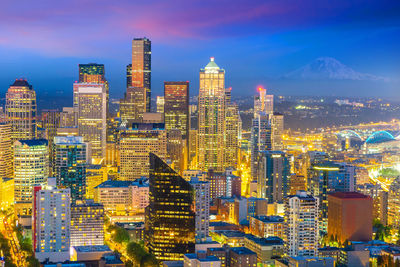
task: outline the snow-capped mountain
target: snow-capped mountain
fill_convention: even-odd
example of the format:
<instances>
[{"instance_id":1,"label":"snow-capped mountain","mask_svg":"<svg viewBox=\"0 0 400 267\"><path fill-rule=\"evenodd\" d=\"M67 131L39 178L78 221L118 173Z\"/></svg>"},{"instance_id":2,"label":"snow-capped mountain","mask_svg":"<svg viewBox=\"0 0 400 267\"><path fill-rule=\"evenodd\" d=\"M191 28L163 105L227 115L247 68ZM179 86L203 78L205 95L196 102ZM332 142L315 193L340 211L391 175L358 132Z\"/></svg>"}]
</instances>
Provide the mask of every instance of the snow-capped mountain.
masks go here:
<instances>
[{"instance_id":1,"label":"snow-capped mountain","mask_svg":"<svg viewBox=\"0 0 400 267\"><path fill-rule=\"evenodd\" d=\"M363 73L358 72L347 66L343 64L339 61L334 58L328 57L321 57L316 59L312 62L306 65L283 76L283 78L288 79L293 79L316 80L314 79L323 80L329 79L334 80L357 80L384 81L388 81L388 78L377 76L371 74Z\"/></svg>"}]
</instances>

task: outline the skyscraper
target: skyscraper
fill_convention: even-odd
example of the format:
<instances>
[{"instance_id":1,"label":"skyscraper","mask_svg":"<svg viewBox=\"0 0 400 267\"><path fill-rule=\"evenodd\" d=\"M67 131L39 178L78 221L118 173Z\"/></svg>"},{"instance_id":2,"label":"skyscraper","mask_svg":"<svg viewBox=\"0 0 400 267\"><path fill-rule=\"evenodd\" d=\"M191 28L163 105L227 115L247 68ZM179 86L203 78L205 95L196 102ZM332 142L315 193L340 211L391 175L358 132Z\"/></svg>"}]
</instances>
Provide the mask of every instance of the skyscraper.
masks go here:
<instances>
[{"instance_id":1,"label":"skyscraper","mask_svg":"<svg viewBox=\"0 0 400 267\"><path fill-rule=\"evenodd\" d=\"M105 75L105 71L104 64L90 63L86 64L79 64L79 83L104 83L106 82Z\"/></svg>"},{"instance_id":2,"label":"skyscraper","mask_svg":"<svg viewBox=\"0 0 400 267\"><path fill-rule=\"evenodd\" d=\"M0 177L5 178L5 177L10 178L14 177L13 176L13 161L12 146L13 144L11 140L11 133L12 129L11 122L7 121L6 119L0 118Z\"/></svg>"},{"instance_id":3,"label":"skyscraper","mask_svg":"<svg viewBox=\"0 0 400 267\"><path fill-rule=\"evenodd\" d=\"M120 180L134 180L143 176L149 176L149 153L156 153L161 159L166 159L167 151L166 131L163 123L133 123L131 128L120 129L118 145L119 151L120 175Z\"/></svg>"},{"instance_id":4,"label":"skyscraper","mask_svg":"<svg viewBox=\"0 0 400 267\"><path fill-rule=\"evenodd\" d=\"M49 151L50 159L54 158L53 157L53 149L52 151L54 137L57 135L57 129L59 128L60 122L60 112L57 110L42 110L41 116L42 126L45 130L45 138L48 140L49 144ZM52 176L52 161L50 161L50 176Z\"/></svg>"},{"instance_id":5,"label":"skyscraper","mask_svg":"<svg viewBox=\"0 0 400 267\"><path fill-rule=\"evenodd\" d=\"M319 199L315 198L311 195L304 191L298 191L296 195L288 196L285 201L285 217L284 215L285 225L284 233L285 238L286 254L289 256L317 256L318 248L318 237L319 233L318 226L318 213Z\"/></svg>"},{"instance_id":6,"label":"skyscraper","mask_svg":"<svg viewBox=\"0 0 400 267\"><path fill-rule=\"evenodd\" d=\"M258 113L262 112L267 114L268 115L272 115L274 110L273 107L274 107L273 102L273 95L267 95L267 90L262 87L258 88L259 95L254 96L254 118L256 117Z\"/></svg>"},{"instance_id":7,"label":"skyscraper","mask_svg":"<svg viewBox=\"0 0 400 267\"><path fill-rule=\"evenodd\" d=\"M192 186L179 175L157 156L151 152L150 157L150 168L149 185L150 205L146 208L145 231L145 245L149 250L157 259L162 261L175 260L183 260L184 254L193 253L195 249L195 214L192 209L194 203Z\"/></svg>"},{"instance_id":8,"label":"skyscraper","mask_svg":"<svg viewBox=\"0 0 400 267\"><path fill-rule=\"evenodd\" d=\"M239 112L238 105L230 102L230 98L226 99L225 108L225 156L224 163L225 167L231 167L236 168L238 156L239 142L238 138L239 138L239 120L240 115ZM230 94L230 88L226 90L228 90Z\"/></svg>"},{"instance_id":9,"label":"skyscraper","mask_svg":"<svg viewBox=\"0 0 400 267\"><path fill-rule=\"evenodd\" d=\"M32 223L33 247L35 253L35 257L41 262L45 261L47 258L52 262L62 262L69 260L70 238L70 189L58 189L54 187L46 186L35 186L33 189L33 219Z\"/></svg>"},{"instance_id":10,"label":"skyscraper","mask_svg":"<svg viewBox=\"0 0 400 267\"><path fill-rule=\"evenodd\" d=\"M258 197L267 199L269 203L273 203L278 202L283 203L285 197L286 197L289 190L290 170L290 166L288 158L284 152L278 151L264 151L258 152L257 161L258 161L257 166L258 170L257 171L258 176L257 185L257 193Z\"/></svg>"},{"instance_id":11,"label":"skyscraper","mask_svg":"<svg viewBox=\"0 0 400 267\"><path fill-rule=\"evenodd\" d=\"M32 202L32 189L34 185L39 185L46 184L49 173L49 158L48 141L43 139L38 139L34 140L19 140L14 143L14 169L15 191L15 196L16 208L19 214L31 214Z\"/></svg>"},{"instance_id":12,"label":"skyscraper","mask_svg":"<svg viewBox=\"0 0 400 267\"><path fill-rule=\"evenodd\" d=\"M105 157L106 143L106 134L107 126L106 122L107 100L106 88L105 84L81 83L74 83L74 95L76 95L76 106L78 110L78 127L79 135L83 137L84 141L89 143L91 147L92 156L92 160L100 161Z\"/></svg>"},{"instance_id":13,"label":"skyscraper","mask_svg":"<svg viewBox=\"0 0 400 267\"><path fill-rule=\"evenodd\" d=\"M259 151L265 151L272 150L271 127L269 117L264 112L259 112L252 121L251 136L251 174L254 180L257 176L258 164L257 160L257 156Z\"/></svg>"},{"instance_id":14,"label":"skyscraper","mask_svg":"<svg viewBox=\"0 0 400 267\"><path fill-rule=\"evenodd\" d=\"M139 87L145 89L145 112L150 112L151 92L151 41L146 38L135 38L132 42L132 71L131 77L132 87Z\"/></svg>"},{"instance_id":15,"label":"skyscraper","mask_svg":"<svg viewBox=\"0 0 400 267\"><path fill-rule=\"evenodd\" d=\"M216 171L224 171L224 166L225 152L224 148L225 128L225 72L222 68L221 70L215 62L213 57L205 68L200 70L200 86L199 97L198 134L199 138L198 157L198 165L199 169L206 171L209 169L213 169Z\"/></svg>"},{"instance_id":16,"label":"skyscraper","mask_svg":"<svg viewBox=\"0 0 400 267\"><path fill-rule=\"evenodd\" d=\"M146 111L146 88L142 87L133 87L128 87L126 92L124 98L120 100L120 116L122 121L135 122L140 123L143 119L143 115Z\"/></svg>"},{"instance_id":17,"label":"skyscraper","mask_svg":"<svg viewBox=\"0 0 400 267\"><path fill-rule=\"evenodd\" d=\"M195 193L195 224L196 242L202 242L206 241L209 236L210 206L210 183L205 181L200 181L197 177L190 180L190 184L193 188Z\"/></svg>"},{"instance_id":18,"label":"skyscraper","mask_svg":"<svg viewBox=\"0 0 400 267\"><path fill-rule=\"evenodd\" d=\"M157 113L161 113L164 114L164 107L165 101L164 96L157 96L156 102L157 108Z\"/></svg>"},{"instance_id":19,"label":"skyscraper","mask_svg":"<svg viewBox=\"0 0 400 267\"><path fill-rule=\"evenodd\" d=\"M327 232L328 216L328 194L335 192L353 192L355 184L355 167L352 165L344 163L339 163L327 161L320 162L316 162L311 165L308 171L308 179L307 183L308 191L314 196L319 198L320 206L320 230Z\"/></svg>"},{"instance_id":20,"label":"skyscraper","mask_svg":"<svg viewBox=\"0 0 400 267\"><path fill-rule=\"evenodd\" d=\"M184 140L188 140L189 130L189 82L164 82L164 109L165 127L167 131L174 129L177 129L181 131L182 137Z\"/></svg>"},{"instance_id":21,"label":"skyscraper","mask_svg":"<svg viewBox=\"0 0 400 267\"><path fill-rule=\"evenodd\" d=\"M82 137L72 136L58 136L54 138L54 145L53 174L57 180L57 185L67 187L71 189L70 193L72 202L79 200L83 200L86 192L86 152L87 146Z\"/></svg>"},{"instance_id":22,"label":"skyscraper","mask_svg":"<svg viewBox=\"0 0 400 267\"><path fill-rule=\"evenodd\" d=\"M6 94L6 100L5 111L7 120L11 122L12 128L12 141L32 139L36 138L37 127L36 123L37 117L37 113L36 94L31 85L25 80L21 79L17 79L9 88Z\"/></svg>"},{"instance_id":23,"label":"skyscraper","mask_svg":"<svg viewBox=\"0 0 400 267\"><path fill-rule=\"evenodd\" d=\"M284 115L276 112L270 116L271 118L271 136L272 150L283 150L282 135L283 135L284 125Z\"/></svg>"}]
</instances>

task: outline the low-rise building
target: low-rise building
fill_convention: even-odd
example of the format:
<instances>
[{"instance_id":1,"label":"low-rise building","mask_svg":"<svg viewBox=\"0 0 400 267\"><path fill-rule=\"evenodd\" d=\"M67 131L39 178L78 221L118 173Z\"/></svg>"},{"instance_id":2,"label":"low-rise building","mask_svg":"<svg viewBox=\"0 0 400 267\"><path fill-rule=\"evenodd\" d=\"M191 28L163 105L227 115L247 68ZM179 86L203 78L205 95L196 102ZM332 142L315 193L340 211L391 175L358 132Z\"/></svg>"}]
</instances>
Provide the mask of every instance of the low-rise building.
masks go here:
<instances>
[{"instance_id":1,"label":"low-rise building","mask_svg":"<svg viewBox=\"0 0 400 267\"><path fill-rule=\"evenodd\" d=\"M266 238L272 236L276 236L282 238L283 238L284 234L284 218L280 216L251 216L249 219L249 229L250 233L256 236Z\"/></svg>"},{"instance_id":2,"label":"low-rise building","mask_svg":"<svg viewBox=\"0 0 400 267\"><path fill-rule=\"evenodd\" d=\"M221 267L221 262L218 257L210 255L207 255L205 251L202 251L197 253L185 254L184 257L184 267Z\"/></svg>"},{"instance_id":3,"label":"low-rise building","mask_svg":"<svg viewBox=\"0 0 400 267\"><path fill-rule=\"evenodd\" d=\"M244 246L257 254L257 260L262 263L269 264L274 264L274 259L279 258L283 255L284 251L284 243L282 239L278 237L259 238L253 235L246 235L244 241Z\"/></svg>"}]
</instances>

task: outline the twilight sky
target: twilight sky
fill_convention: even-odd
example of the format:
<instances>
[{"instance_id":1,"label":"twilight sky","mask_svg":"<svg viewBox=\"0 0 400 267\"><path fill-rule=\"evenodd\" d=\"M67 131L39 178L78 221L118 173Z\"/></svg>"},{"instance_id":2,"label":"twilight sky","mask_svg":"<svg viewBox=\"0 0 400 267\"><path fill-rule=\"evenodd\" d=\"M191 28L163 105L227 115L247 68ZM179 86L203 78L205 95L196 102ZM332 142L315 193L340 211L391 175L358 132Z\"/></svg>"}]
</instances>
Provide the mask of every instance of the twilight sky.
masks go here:
<instances>
[{"instance_id":1,"label":"twilight sky","mask_svg":"<svg viewBox=\"0 0 400 267\"><path fill-rule=\"evenodd\" d=\"M152 95L162 94L163 81L190 80L191 94L198 94L198 70L207 64L210 56L214 56L217 64L226 70L226 85L233 88L233 93L239 95L253 94L257 85L262 84L275 94L312 95L383 96L395 97L400 101L400 1L396 0L299 0L295 1L283 0L164 0L160 1L146 0L75 0L63 1L37 0L21 0L17 1L0 1L0 91L2 95L15 78L26 77L40 95L55 95L72 97L72 84L78 77L78 64L92 62L103 63L106 67L106 76L110 83L110 96L120 98L125 90L125 66L131 61L131 41L133 37L149 37L152 41Z\"/></svg>"}]
</instances>

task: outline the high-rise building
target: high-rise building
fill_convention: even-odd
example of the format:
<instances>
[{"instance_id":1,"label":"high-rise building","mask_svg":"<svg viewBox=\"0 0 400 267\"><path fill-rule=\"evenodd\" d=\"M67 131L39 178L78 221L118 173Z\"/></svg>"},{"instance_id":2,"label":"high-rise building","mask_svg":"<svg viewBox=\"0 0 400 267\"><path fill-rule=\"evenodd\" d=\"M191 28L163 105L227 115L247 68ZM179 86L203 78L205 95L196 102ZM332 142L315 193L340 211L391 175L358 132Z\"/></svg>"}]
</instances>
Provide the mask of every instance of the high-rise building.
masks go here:
<instances>
[{"instance_id":1,"label":"high-rise building","mask_svg":"<svg viewBox=\"0 0 400 267\"><path fill-rule=\"evenodd\" d=\"M344 244L346 240L349 241L370 241L372 238L372 221L373 223L372 212L373 206L371 197L355 192L336 192L328 196L328 236L335 238L339 243Z\"/></svg>"},{"instance_id":2,"label":"high-rise building","mask_svg":"<svg viewBox=\"0 0 400 267\"><path fill-rule=\"evenodd\" d=\"M60 120L59 127L64 128L77 127L78 123L77 122L77 108L71 107L63 107L63 109L61 113L60 114Z\"/></svg>"},{"instance_id":3,"label":"high-rise building","mask_svg":"<svg viewBox=\"0 0 400 267\"><path fill-rule=\"evenodd\" d=\"M195 214L192 209L194 203L192 186L157 156L151 152L150 157L149 191L150 199L150 205L146 208L145 231L145 244L149 251L160 261L183 260L184 254L195 252Z\"/></svg>"},{"instance_id":4,"label":"high-rise building","mask_svg":"<svg viewBox=\"0 0 400 267\"><path fill-rule=\"evenodd\" d=\"M257 176L258 165L257 156L259 151L265 151L272 150L271 127L269 117L264 113L258 113L252 121L251 136L251 175L254 181Z\"/></svg>"},{"instance_id":5,"label":"high-rise building","mask_svg":"<svg viewBox=\"0 0 400 267\"><path fill-rule=\"evenodd\" d=\"M266 114L268 115L272 115L273 113L274 108L273 101L273 95L266 95L267 91L264 87L259 87L258 89L259 95L254 96L254 118L261 112Z\"/></svg>"},{"instance_id":6,"label":"high-rise building","mask_svg":"<svg viewBox=\"0 0 400 267\"><path fill-rule=\"evenodd\" d=\"M54 138L53 151L54 149L53 170L53 174L56 178L58 186L63 186L71 189L71 198L72 202L84 199L86 192L86 177L87 153L86 155L87 145L83 141L83 137L73 136L58 136Z\"/></svg>"},{"instance_id":7,"label":"high-rise building","mask_svg":"<svg viewBox=\"0 0 400 267\"><path fill-rule=\"evenodd\" d=\"M32 224L33 246L36 258L41 262L45 261L47 258L51 262L63 262L70 259L69 251L70 247L70 189L58 189L54 187L46 186L44 187L38 186L33 187L33 219Z\"/></svg>"},{"instance_id":8,"label":"high-rise building","mask_svg":"<svg viewBox=\"0 0 400 267\"><path fill-rule=\"evenodd\" d=\"M105 84L81 83L74 83L74 94L76 97L76 106L78 110L78 127L79 135L83 137L84 141L89 143L90 145L92 160L101 161L106 156L106 137L107 123L106 119L107 109L107 93Z\"/></svg>"},{"instance_id":9,"label":"high-rise building","mask_svg":"<svg viewBox=\"0 0 400 267\"><path fill-rule=\"evenodd\" d=\"M32 201L32 189L34 185L39 185L46 184L49 173L49 156L48 141L43 139L38 139L34 140L19 140L14 143L14 171L15 193L15 197L16 207L18 204L23 205L24 203L28 204L28 210L22 210L18 212L21 214L31 214L30 210ZM18 211L19 208L15 207Z\"/></svg>"},{"instance_id":10,"label":"high-rise building","mask_svg":"<svg viewBox=\"0 0 400 267\"><path fill-rule=\"evenodd\" d=\"M186 150L187 146L186 142L182 137L181 131L178 129L172 129L167 131L167 154L170 161L171 159L173 169L177 171L177 172L181 174L184 169L185 171L186 160L185 156L187 155Z\"/></svg>"},{"instance_id":11,"label":"high-rise building","mask_svg":"<svg viewBox=\"0 0 400 267\"><path fill-rule=\"evenodd\" d=\"M121 129L120 131L118 144L119 150L120 176L120 180L134 180L143 176L149 177L149 153L156 153L161 159L166 159L167 151L166 132L163 123L133 123L131 128Z\"/></svg>"},{"instance_id":12,"label":"high-rise building","mask_svg":"<svg viewBox=\"0 0 400 267\"><path fill-rule=\"evenodd\" d=\"M199 105L198 124L198 165L199 169L206 171L210 169L217 171L224 171L225 149L224 150L225 141L225 70L219 68L219 67L215 62L213 57L205 68L200 70L200 85L198 107Z\"/></svg>"},{"instance_id":13,"label":"high-rise building","mask_svg":"<svg viewBox=\"0 0 400 267\"><path fill-rule=\"evenodd\" d=\"M34 90L30 84L25 80L21 79L17 79L9 88L6 94L6 99L5 112L7 120L11 123L12 127L12 141L21 140L35 139L37 135L37 127L36 123L37 117L37 113L36 94Z\"/></svg>"},{"instance_id":14,"label":"high-rise building","mask_svg":"<svg viewBox=\"0 0 400 267\"><path fill-rule=\"evenodd\" d=\"M45 130L45 139L47 139L49 143L49 149L50 159L52 159L54 155L53 154L53 149L52 151L54 137L57 135L57 129L59 128L60 122L60 113L59 111L55 109L56 110L42 110L41 117L42 126ZM50 174L52 177L52 161L50 161Z\"/></svg>"},{"instance_id":15,"label":"high-rise building","mask_svg":"<svg viewBox=\"0 0 400 267\"><path fill-rule=\"evenodd\" d=\"M210 204L210 183L205 181L201 181L197 178L193 178L190 180L190 184L193 188L195 192L195 224L196 242L202 242L206 241L209 236Z\"/></svg>"},{"instance_id":16,"label":"high-rise building","mask_svg":"<svg viewBox=\"0 0 400 267\"><path fill-rule=\"evenodd\" d=\"M104 208L102 204L96 203L92 200L87 200L83 201L78 201L71 205L71 217L70 240L70 246L83 246L104 245Z\"/></svg>"},{"instance_id":17,"label":"high-rise building","mask_svg":"<svg viewBox=\"0 0 400 267\"><path fill-rule=\"evenodd\" d=\"M304 191L298 191L296 195L290 195L285 200L285 214L284 218L285 222L285 235L286 254L289 256L317 256L318 248L318 238L319 234L318 221L319 214L318 209L320 199L316 198Z\"/></svg>"},{"instance_id":18,"label":"high-rise building","mask_svg":"<svg viewBox=\"0 0 400 267\"><path fill-rule=\"evenodd\" d=\"M270 116L271 118L271 138L272 150L279 150L279 151L283 150L282 135L283 135L284 125L284 115L276 112Z\"/></svg>"},{"instance_id":19,"label":"high-rise building","mask_svg":"<svg viewBox=\"0 0 400 267\"><path fill-rule=\"evenodd\" d=\"M2 178L6 177L8 178L12 178L13 176L13 159L12 148L13 144L11 139L12 133L12 126L10 121L9 123L6 119L0 118L0 177Z\"/></svg>"},{"instance_id":20,"label":"high-rise building","mask_svg":"<svg viewBox=\"0 0 400 267\"><path fill-rule=\"evenodd\" d=\"M263 151L258 153L258 162L257 193L258 197L267 199L269 203L280 202L278 203L283 203L284 199L287 195L289 191L290 171L290 165L289 160L287 156L284 152L278 151Z\"/></svg>"},{"instance_id":21,"label":"high-rise building","mask_svg":"<svg viewBox=\"0 0 400 267\"><path fill-rule=\"evenodd\" d=\"M164 107L165 101L164 96L157 96L156 102L157 108L157 113L165 114L164 113Z\"/></svg>"},{"instance_id":22,"label":"high-rise building","mask_svg":"<svg viewBox=\"0 0 400 267\"><path fill-rule=\"evenodd\" d=\"M319 161L311 164L307 174L308 178L307 184L308 190L312 195L319 198L320 204L320 230L326 232L327 232L328 215L328 194L335 192L353 192L355 189L355 166L345 163L341 163L326 161Z\"/></svg>"},{"instance_id":23,"label":"high-rise building","mask_svg":"<svg viewBox=\"0 0 400 267\"><path fill-rule=\"evenodd\" d=\"M146 38L135 38L132 42L132 56L131 77L132 87L137 87L145 89L145 96L144 100L145 106L145 112L150 112L151 92L151 41Z\"/></svg>"},{"instance_id":24,"label":"high-rise building","mask_svg":"<svg viewBox=\"0 0 400 267\"><path fill-rule=\"evenodd\" d=\"M143 121L143 115L146 111L146 88L142 87L133 87L128 87L126 92L124 98L120 100L120 116L122 121L134 122L139 123Z\"/></svg>"},{"instance_id":25,"label":"high-rise building","mask_svg":"<svg viewBox=\"0 0 400 267\"><path fill-rule=\"evenodd\" d=\"M2 177L4 178L0 178L0 205L3 210L6 210L14 205L14 190L15 186L14 183L14 179L12 178Z\"/></svg>"},{"instance_id":26,"label":"high-rise building","mask_svg":"<svg viewBox=\"0 0 400 267\"><path fill-rule=\"evenodd\" d=\"M183 139L187 141L189 134L189 82L164 82L164 111L165 127L167 131L170 130L176 129L180 130Z\"/></svg>"},{"instance_id":27,"label":"high-rise building","mask_svg":"<svg viewBox=\"0 0 400 267\"><path fill-rule=\"evenodd\" d=\"M387 194L387 224L392 227L398 229L400 229L400 179L398 176L391 184L389 188L389 192Z\"/></svg>"},{"instance_id":28,"label":"high-rise building","mask_svg":"<svg viewBox=\"0 0 400 267\"><path fill-rule=\"evenodd\" d=\"M105 71L104 64L90 63L86 64L79 64L79 83L104 83L106 82L105 75Z\"/></svg>"},{"instance_id":29,"label":"high-rise building","mask_svg":"<svg viewBox=\"0 0 400 267\"><path fill-rule=\"evenodd\" d=\"M238 156L239 142L238 137L239 139L239 120L240 116L239 112L238 105L234 103L231 103L230 92L231 94L231 88L227 88L225 92L225 152L225 156L224 163L225 167L231 167L236 168Z\"/></svg>"},{"instance_id":30,"label":"high-rise building","mask_svg":"<svg viewBox=\"0 0 400 267\"><path fill-rule=\"evenodd\" d=\"M126 67L126 86L127 88L131 86L132 84L132 64L128 64Z\"/></svg>"}]
</instances>

